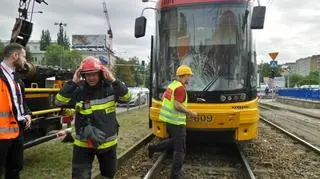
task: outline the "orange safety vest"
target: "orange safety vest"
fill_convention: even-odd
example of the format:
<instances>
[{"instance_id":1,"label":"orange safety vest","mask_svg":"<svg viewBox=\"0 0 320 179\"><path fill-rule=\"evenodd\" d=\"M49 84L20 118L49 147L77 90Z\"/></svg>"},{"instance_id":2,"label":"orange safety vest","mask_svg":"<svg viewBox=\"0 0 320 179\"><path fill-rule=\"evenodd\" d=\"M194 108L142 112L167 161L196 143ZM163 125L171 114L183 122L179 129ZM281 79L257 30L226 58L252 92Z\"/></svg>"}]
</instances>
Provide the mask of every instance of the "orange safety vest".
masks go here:
<instances>
[{"instance_id":1,"label":"orange safety vest","mask_svg":"<svg viewBox=\"0 0 320 179\"><path fill-rule=\"evenodd\" d=\"M2 104L0 106L0 140L3 139L13 139L18 137L19 135L19 126L13 114L11 97L10 92L6 84L3 79L0 79L0 100Z\"/></svg>"}]
</instances>

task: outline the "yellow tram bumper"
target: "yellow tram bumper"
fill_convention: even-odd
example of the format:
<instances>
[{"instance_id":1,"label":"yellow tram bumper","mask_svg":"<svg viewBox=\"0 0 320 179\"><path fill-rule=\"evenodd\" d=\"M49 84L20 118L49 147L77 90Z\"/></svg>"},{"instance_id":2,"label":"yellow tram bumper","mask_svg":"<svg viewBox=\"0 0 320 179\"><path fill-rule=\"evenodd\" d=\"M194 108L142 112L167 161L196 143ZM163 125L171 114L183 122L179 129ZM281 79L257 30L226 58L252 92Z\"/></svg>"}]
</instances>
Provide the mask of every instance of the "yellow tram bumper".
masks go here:
<instances>
[{"instance_id":1,"label":"yellow tram bumper","mask_svg":"<svg viewBox=\"0 0 320 179\"><path fill-rule=\"evenodd\" d=\"M188 104L188 108L198 113L198 117L193 119L189 118L187 120L187 130L215 131L229 131L234 132L234 139L238 141L251 140L257 137L258 129L258 123L259 117L258 104L256 99L251 101L246 102L217 104ZM152 100L152 106L150 109L150 118L152 121L152 130L154 134L158 137L162 138L166 138L168 135L166 128L166 123L159 120L159 116L161 105L161 101Z\"/></svg>"}]
</instances>

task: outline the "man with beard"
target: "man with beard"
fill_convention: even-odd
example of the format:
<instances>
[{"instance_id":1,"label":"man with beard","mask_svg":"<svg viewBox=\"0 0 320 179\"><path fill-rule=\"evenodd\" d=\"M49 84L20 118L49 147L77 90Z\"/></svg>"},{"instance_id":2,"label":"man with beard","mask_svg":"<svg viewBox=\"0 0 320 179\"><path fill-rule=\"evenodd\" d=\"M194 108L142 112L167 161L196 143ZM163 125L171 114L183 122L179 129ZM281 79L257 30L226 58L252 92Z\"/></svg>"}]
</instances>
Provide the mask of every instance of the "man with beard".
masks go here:
<instances>
[{"instance_id":1,"label":"man with beard","mask_svg":"<svg viewBox=\"0 0 320 179\"><path fill-rule=\"evenodd\" d=\"M27 107L24 100L24 85L23 83L16 74L16 69L22 69L26 63L26 50L22 45L15 43L11 43L4 48L4 58L0 65L0 99L1 103L0 108L0 178L2 178L3 170L5 171L5 179L19 179L19 173L23 167L23 134L24 128L29 128L31 124L31 111Z\"/></svg>"}]
</instances>

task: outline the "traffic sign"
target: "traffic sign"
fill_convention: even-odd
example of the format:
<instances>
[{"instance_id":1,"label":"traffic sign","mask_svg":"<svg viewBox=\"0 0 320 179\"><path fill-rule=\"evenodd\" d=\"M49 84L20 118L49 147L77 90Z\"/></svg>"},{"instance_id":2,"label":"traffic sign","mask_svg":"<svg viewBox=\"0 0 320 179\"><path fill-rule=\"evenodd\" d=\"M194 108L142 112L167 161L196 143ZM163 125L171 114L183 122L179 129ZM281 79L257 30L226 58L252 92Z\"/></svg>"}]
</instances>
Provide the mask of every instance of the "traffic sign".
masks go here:
<instances>
[{"instance_id":1,"label":"traffic sign","mask_svg":"<svg viewBox=\"0 0 320 179\"><path fill-rule=\"evenodd\" d=\"M270 67L273 68L277 68L278 66L277 61L273 60L274 61L270 61Z\"/></svg>"},{"instance_id":2,"label":"traffic sign","mask_svg":"<svg viewBox=\"0 0 320 179\"><path fill-rule=\"evenodd\" d=\"M271 60L275 60L279 53L280 52L273 52L269 53L269 56L273 59Z\"/></svg>"}]
</instances>

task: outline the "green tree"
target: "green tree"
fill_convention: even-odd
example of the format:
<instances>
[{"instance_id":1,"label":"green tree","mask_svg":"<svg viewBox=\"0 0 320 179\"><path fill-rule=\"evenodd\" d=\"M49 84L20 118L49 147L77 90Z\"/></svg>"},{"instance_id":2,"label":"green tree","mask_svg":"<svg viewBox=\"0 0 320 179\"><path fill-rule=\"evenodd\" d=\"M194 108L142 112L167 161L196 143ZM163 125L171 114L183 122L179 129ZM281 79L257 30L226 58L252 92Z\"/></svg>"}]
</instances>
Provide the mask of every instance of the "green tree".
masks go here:
<instances>
[{"instance_id":1,"label":"green tree","mask_svg":"<svg viewBox=\"0 0 320 179\"><path fill-rule=\"evenodd\" d=\"M63 46L56 44L52 44L47 47L45 54L46 64L49 65L56 66L60 66L60 61L61 59L61 64L64 57L64 50Z\"/></svg>"},{"instance_id":2,"label":"green tree","mask_svg":"<svg viewBox=\"0 0 320 179\"><path fill-rule=\"evenodd\" d=\"M115 61L115 64L113 70L114 71L117 78L126 83L127 86L135 86L135 81L133 77L132 67L130 66L129 62L123 59L119 58Z\"/></svg>"},{"instance_id":3,"label":"green tree","mask_svg":"<svg viewBox=\"0 0 320 179\"><path fill-rule=\"evenodd\" d=\"M59 29L59 31L57 35L57 44L64 47L64 48L68 48L70 47L69 38L67 36L65 31L64 30L62 24Z\"/></svg>"},{"instance_id":4,"label":"green tree","mask_svg":"<svg viewBox=\"0 0 320 179\"><path fill-rule=\"evenodd\" d=\"M300 80L301 85L317 85L318 83L318 78L319 80L318 76L318 72L316 71L312 72L310 72L308 76L307 76Z\"/></svg>"},{"instance_id":5,"label":"green tree","mask_svg":"<svg viewBox=\"0 0 320 179\"><path fill-rule=\"evenodd\" d=\"M63 28L64 27L60 26L59 31L57 35L57 44L61 46L65 45L64 44L64 40L63 39L64 37Z\"/></svg>"},{"instance_id":6,"label":"green tree","mask_svg":"<svg viewBox=\"0 0 320 179\"><path fill-rule=\"evenodd\" d=\"M301 85L313 85L317 84L318 80L310 78L311 77L306 77L302 79L299 83Z\"/></svg>"},{"instance_id":7,"label":"green tree","mask_svg":"<svg viewBox=\"0 0 320 179\"><path fill-rule=\"evenodd\" d=\"M290 76L290 87L299 86L301 86L301 84L300 84L302 80L304 77L302 75L294 74Z\"/></svg>"},{"instance_id":8,"label":"green tree","mask_svg":"<svg viewBox=\"0 0 320 179\"><path fill-rule=\"evenodd\" d=\"M151 73L150 69L151 65L150 63L146 63L145 70L145 82L144 86L147 88L149 88L150 87Z\"/></svg>"},{"instance_id":9,"label":"green tree","mask_svg":"<svg viewBox=\"0 0 320 179\"><path fill-rule=\"evenodd\" d=\"M80 66L82 59L81 53L79 51L75 50L73 50L69 51L65 50L64 55L64 65L62 65L66 68L68 68L74 70L79 66Z\"/></svg>"},{"instance_id":10,"label":"green tree","mask_svg":"<svg viewBox=\"0 0 320 179\"><path fill-rule=\"evenodd\" d=\"M48 46L46 51L45 53L45 57L47 61L47 65L58 66L65 69L76 69L76 68L81 62L82 57L79 51L75 50L70 51L69 49L65 49L63 46L55 44L53 44Z\"/></svg>"},{"instance_id":11,"label":"green tree","mask_svg":"<svg viewBox=\"0 0 320 179\"><path fill-rule=\"evenodd\" d=\"M128 62L131 66L130 65L132 75L134 79L135 84L133 85L136 86L140 86L144 85L144 68L141 68L141 64L139 62L139 58L137 57L131 57L133 58L129 58L129 62Z\"/></svg>"},{"instance_id":12,"label":"green tree","mask_svg":"<svg viewBox=\"0 0 320 179\"><path fill-rule=\"evenodd\" d=\"M44 51L51 43L51 38L49 30L42 30L42 32L40 42L40 50Z\"/></svg>"},{"instance_id":13,"label":"green tree","mask_svg":"<svg viewBox=\"0 0 320 179\"><path fill-rule=\"evenodd\" d=\"M271 68L269 64L267 63L263 63L265 64L260 64L258 67L260 71L260 82L263 82L263 78L266 77L270 77L272 69L273 70L274 70L275 77L277 77L281 76L280 73L280 69L279 65L277 68Z\"/></svg>"},{"instance_id":14,"label":"green tree","mask_svg":"<svg viewBox=\"0 0 320 179\"><path fill-rule=\"evenodd\" d=\"M310 80L318 82L319 78L319 72L317 71L312 71L314 72L310 72L310 75L309 73L308 77Z\"/></svg>"},{"instance_id":15,"label":"green tree","mask_svg":"<svg viewBox=\"0 0 320 179\"><path fill-rule=\"evenodd\" d=\"M64 47L69 49L70 47L69 39L67 35L66 36L66 32L64 32L63 43L63 45Z\"/></svg>"},{"instance_id":16,"label":"green tree","mask_svg":"<svg viewBox=\"0 0 320 179\"><path fill-rule=\"evenodd\" d=\"M0 42L0 58L3 58L4 45L5 44L1 42L1 39Z\"/></svg>"}]
</instances>

